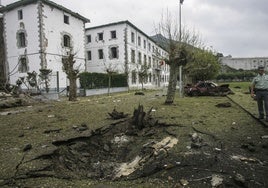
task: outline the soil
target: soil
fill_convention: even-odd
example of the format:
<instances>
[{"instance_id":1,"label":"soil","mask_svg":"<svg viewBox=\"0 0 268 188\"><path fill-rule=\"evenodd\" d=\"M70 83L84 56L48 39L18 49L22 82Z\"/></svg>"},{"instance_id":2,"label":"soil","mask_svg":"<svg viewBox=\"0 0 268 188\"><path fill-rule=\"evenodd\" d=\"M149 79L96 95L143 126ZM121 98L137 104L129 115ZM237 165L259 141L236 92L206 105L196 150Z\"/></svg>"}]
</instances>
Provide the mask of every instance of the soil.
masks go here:
<instances>
[{"instance_id":1,"label":"soil","mask_svg":"<svg viewBox=\"0 0 268 188\"><path fill-rule=\"evenodd\" d=\"M254 117L255 111L249 114L235 103L242 103L238 95L230 96L232 100L225 97L212 97L176 98L176 102L172 105L164 105L164 96L156 90L155 92L145 92L145 95L138 96L133 93L115 95L110 97L104 96L83 98L79 101L72 103L63 100L59 102L39 102L26 107L3 109L0 117L3 130L1 134L1 148L2 152L0 182L3 187L34 187L42 185L42 187L124 187L128 186L139 187L253 187L268 187L267 175L268 171L268 134L266 123L258 121ZM252 110L250 105L257 105L253 100L248 104L244 104L246 108ZM78 117L77 121L72 120L69 113L75 113ZM121 115L119 119L111 115L114 111ZM86 120L80 109L88 115ZM94 109L98 115L89 113ZM100 106L106 109L98 110ZM135 112L142 107L138 114ZM93 128L92 123L98 124ZM62 108L65 106L66 113Z\"/></svg>"}]
</instances>

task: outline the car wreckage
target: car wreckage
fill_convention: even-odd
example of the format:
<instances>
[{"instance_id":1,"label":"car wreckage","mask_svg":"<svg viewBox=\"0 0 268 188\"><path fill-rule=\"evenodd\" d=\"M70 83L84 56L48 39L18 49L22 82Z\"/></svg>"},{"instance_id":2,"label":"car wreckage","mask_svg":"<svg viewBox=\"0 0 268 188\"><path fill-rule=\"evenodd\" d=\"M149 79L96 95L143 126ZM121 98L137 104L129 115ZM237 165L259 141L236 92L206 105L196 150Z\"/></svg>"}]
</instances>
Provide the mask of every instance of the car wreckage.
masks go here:
<instances>
[{"instance_id":1,"label":"car wreckage","mask_svg":"<svg viewBox=\"0 0 268 188\"><path fill-rule=\"evenodd\" d=\"M213 82L209 81L199 81L197 84L193 85L189 85L189 84L184 88L184 92L186 96L225 96L229 94L233 94L233 93L229 87L229 84L225 84L219 85Z\"/></svg>"}]
</instances>

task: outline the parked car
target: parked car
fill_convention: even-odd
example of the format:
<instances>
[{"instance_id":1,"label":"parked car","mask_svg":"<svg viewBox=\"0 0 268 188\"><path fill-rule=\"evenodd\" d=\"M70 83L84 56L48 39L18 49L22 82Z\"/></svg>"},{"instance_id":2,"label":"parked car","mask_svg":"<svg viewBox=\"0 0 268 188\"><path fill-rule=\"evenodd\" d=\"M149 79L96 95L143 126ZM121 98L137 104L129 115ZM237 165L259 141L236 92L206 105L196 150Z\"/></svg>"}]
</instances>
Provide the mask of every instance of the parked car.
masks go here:
<instances>
[{"instance_id":1,"label":"parked car","mask_svg":"<svg viewBox=\"0 0 268 188\"><path fill-rule=\"evenodd\" d=\"M194 85L187 85L184 89L186 95L189 96L223 96L229 94L233 94L233 93L229 87L229 84L227 84L217 85L216 83L209 81L201 81Z\"/></svg>"}]
</instances>

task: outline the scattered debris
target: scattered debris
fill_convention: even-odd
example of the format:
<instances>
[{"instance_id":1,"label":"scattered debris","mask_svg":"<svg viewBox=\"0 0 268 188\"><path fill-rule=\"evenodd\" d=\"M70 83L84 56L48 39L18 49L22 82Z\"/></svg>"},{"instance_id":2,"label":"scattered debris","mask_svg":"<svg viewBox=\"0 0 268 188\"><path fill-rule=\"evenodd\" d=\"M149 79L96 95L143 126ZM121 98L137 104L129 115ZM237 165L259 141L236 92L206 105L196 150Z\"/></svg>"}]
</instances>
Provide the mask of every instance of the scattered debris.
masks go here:
<instances>
[{"instance_id":1,"label":"scattered debris","mask_svg":"<svg viewBox=\"0 0 268 188\"><path fill-rule=\"evenodd\" d=\"M24 152L28 151L32 149L32 145L28 143L28 144L25 145L23 149L23 153Z\"/></svg>"},{"instance_id":2,"label":"scattered debris","mask_svg":"<svg viewBox=\"0 0 268 188\"><path fill-rule=\"evenodd\" d=\"M223 179L220 175L214 174L213 173L211 181L211 185L212 187L216 187L220 186L223 182Z\"/></svg>"},{"instance_id":3,"label":"scattered debris","mask_svg":"<svg viewBox=\"0 0 268 188\"><path fill-rule=\"evenodd\" d=\"M203 143L203 139L196 133L193 133L191 136L191 142L192 140L191 147L192 148L200 148L205 145L207 145Z\"/></svg>"},{"instance_id":4,"label":"scattered debris","mask_svg":"<svg viewBox=\"0 0 268 188\"><path fill-rule=\"evenodd\" d=\"M236 156L231 156L231 159L237 160L248 163L248 162L251 163L258 163L262 164L262 162L255 158L250 158L238 155Z\"/></svg>"},{"instance_id":5,"label":"scattered debris","mask_svg":"<svg viewBox=\"0 0 268 188\"><path fill-rule=\"evenodd\" d=\"M54 129L46 130L44 132L45 134L54 133L58 133L63 129L59 128L58 129Z\"/></svg>"},{"instance_id":6,"label":"scattered debris","mask_svg":"<svg viewBox=\"0 0 268 188\"><path fill-rule=\"evenodd\" d=\"M246 144L242 144L241 147L241 148L246 149L251 152L255 152L256 151L256 147L255 144L250 142L251 143Z\"/></svg>"},{"instance_id":7,"label":"scattered debris","mask_svg":"<svg viewBox=\"0 0 268 188\"><path fill-rule=\"evenodd\" d=\"M73 129L77 130L77 131L81 132L85 131L89 129L87 125L88 124L83 123L82 124L78 126L74 125L73 124Z\"/></svg>"},{"instance_id":8,"label":"scattered debris","mask_svg":"<svg viewBox=\"0 0 268 188\"><path fill-rule=\"evenodd\" d=\"M165 152L171 148L178 143L178 139L169 137L167 137L165 138L159 142L153 145L152 147L154 150L154 154L156 155L161 151L165 151Z\"/></svg>"},{"instance_id":9,"label":"scattered debris","mask_svg":"<svg viewBox=\"0 0 268 188\"><path fill-rule=\"evenodd\" d=\"M116 172L115 178L119 178L123 176L127 176L134 172L139 166L139 163L142 158L140 156L136 156L134 160L129 163L122 163L119 168L115 170Z\"/></svg>"},{"instance_id":10,"label":"scattered debris","mask_svg":"<svg viewBox=\"0 0 268 188\"><path fill-rule=\"evenodd\" d=\"M220 103L214 106L221 108L225 108L230 107L232 106L230 102L226 102L224 103Z\"/></svg>"},{"instance_id":11,"label":"scattered debris","mask_svg":"<svg viewBox=\"0 0 268 188\"><path fill-rule=\"evenodd\" d=\"M119 112L114 108L112 112L111 113L107 113L111 116L111 118L116 120L119 119L125 118L129 115L128 114L124 114L124 112Z\"/></svg>"},{"instance_id":12,"label":"scattered debris","mask_svg":"<svg viewBox=\"0 0 268 188\"><path fill-rule=\"evenodd\" d=\"M262 139L268 139L268 135L263 135L265 136L261 136Z\"/></svg>"},{"instance_id":13,"label":"scattered debris","mask_svg":"<svg viewBox=\"0 0 268 188\"><path fill-rule=\"evenodd\" d=\"M237 173L234 178L235 183L240 186L243 186L244 188L245 182L246 182L245 177L240 174Z\"/></svg>"},{"instance_id":14,"label":"scattered debris","mask_svg":"<svg viewBox=\"0 0 268 188\"><path fill-rule=\"evenodd\" d=\"M145 95L144 92L138 91L140 92L135 92L135 95Z\"/></svg>"},{"instance_id":15,"label":"scattered debris","mask_svg":"<svg viewBox=\"0 0 268 188\"><path fill-rule=\"evenodd\" d=\"M180 179L180 183L182 186L186 186L190 183L185 179Z\"/></svg>"}]
</instances>

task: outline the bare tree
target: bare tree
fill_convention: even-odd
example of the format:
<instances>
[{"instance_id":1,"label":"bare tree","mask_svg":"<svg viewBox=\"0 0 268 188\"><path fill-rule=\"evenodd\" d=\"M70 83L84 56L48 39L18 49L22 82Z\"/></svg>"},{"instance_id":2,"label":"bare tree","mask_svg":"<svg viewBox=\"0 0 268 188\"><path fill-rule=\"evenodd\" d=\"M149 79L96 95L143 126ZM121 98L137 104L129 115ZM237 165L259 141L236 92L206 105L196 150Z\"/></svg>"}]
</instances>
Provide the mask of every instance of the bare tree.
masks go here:
<instances>
[{"instance_id":1,"label":"bare tree","mask_svg":"<svg viewBox=\"0 0 268 188\"><path fill-rule=\"evenodd\" d=\"M168 89L165 104L172 104L174 101L177 82L179 74L179 67L187 64L187 62L191 61L193 50L198 47L202 46L199 35L196 33L185 28L181 29L178 26L176 20L173 20L171 15L167 9L167 14L163 16L156 30L158 37L161 37L160 41L161 41L163 47L165 47L169 54L169 58L165 61L170 67L170 73Z\"/></svg>"},{"instance_id":2,"label":"bare tree","mask_svg":"<svg viewBox=\"0 0 268 188\"><path fill-rule=\"evenodd\" d=\"M39 76L42 82L44 82L45 88L46 93L49 93L49 84L50 80L49 77L52 72L52 70L50 69L39 69L40 73Z\"/></svg>"},{"instance_id":3,"label":"bare tree","mask_svg":"<svg viewBox=\"0 0 268 188\"><path fill-rule=\"evenodd\" d=\"M149 72L149 67L145 64L141 65L137 65L137 69L140 83L142 84L142 91L144 88L144 84L148 78L149 73L148 70Z\"/></svg>"},{"instance_id":4,"label":"bare tree","mask_svg":"<svg viewBox=\"0 0 268 188\"><path fill-rule=\"evenodd\" d=\"M77 82L76 84L77 79L79 76L79 65L78 67L74 67L74 66L76 62L74 59L74 58L76 54L77 53L73 53L71 49L69 55L62 58L63 69L66 74L68 79L69 79L69 101L76 101L77 99Z\"/></svg>"},{"instance_id":5,"label":"bare tree","mask_svg":"<svg viewBox=\"0 0 268 188\"><path fill-rule=\"evenodd\" d=\"M118 72L117 70L117 66L112 64L113 63L108 64L108 65L104 63L105 68L104 69L108 76L108 95L110 95L111 81L112 75Z\"/></svg>"}]
</instances>

